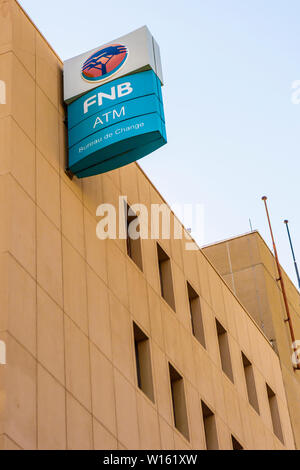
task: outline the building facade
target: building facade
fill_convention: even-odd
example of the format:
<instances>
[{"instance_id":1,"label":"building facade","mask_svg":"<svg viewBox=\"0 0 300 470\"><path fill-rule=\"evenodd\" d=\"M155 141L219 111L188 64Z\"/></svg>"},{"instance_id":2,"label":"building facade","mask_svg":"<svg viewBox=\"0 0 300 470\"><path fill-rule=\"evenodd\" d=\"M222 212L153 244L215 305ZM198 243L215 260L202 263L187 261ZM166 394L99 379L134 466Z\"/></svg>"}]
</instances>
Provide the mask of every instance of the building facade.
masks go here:
<instances>
[{"instance_id":1,"label":"building facade","mask_svg":"<svg viewBox=\"0 0 300 470\"><path fill-rule=\"evenodd\" d=\"M62 63L15 0L0 0L0 79L5 85L6 95L0 106L0 325L0 343L6 347L6 364L0 364L0 449L294 449L294 441L280 361L262 329L235 296L201 250L187 251L184 240L178 240L172 232L170 239L144 239L137 243L122 239L100 240L96 237L97 207L104 202L118 207L119 195L126 195L130 207L138 201L150 209L151 204L164 204L163 199L136 163L106 174L78 180L65 175L67 153L65 115L62 94Z\"/></svg>"},{"instance_id":2,"label":"building facade","mask_svg":"<svg viewBox=\"0 0 300 470\"><path fill-rule=\"evenodd\" d=\"M240 236L204 248L204 252L218 270L232 290L255 320L272 344L280 359L283 376L295 441L298 449L300 448L300 370L293 369L292 354L292 342L288 325L286 321L286 313L281 288L278 279L278 273L274 256L258 232L256 231ZM282 269L292 323L296 338L300 339L300 294L286 273Z\"/></svg>"}]
</instances>

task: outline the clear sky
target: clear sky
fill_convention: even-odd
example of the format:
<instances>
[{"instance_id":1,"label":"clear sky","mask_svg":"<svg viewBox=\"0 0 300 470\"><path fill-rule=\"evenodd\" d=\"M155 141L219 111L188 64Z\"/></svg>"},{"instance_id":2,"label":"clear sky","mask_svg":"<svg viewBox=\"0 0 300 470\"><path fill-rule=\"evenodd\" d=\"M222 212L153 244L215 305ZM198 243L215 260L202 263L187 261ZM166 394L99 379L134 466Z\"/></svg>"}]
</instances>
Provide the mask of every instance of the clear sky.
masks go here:
<instances>
[{"instance_id":1,"label":"clear sky","mask_svg":"<svg viewBox=\"0 0 300 470\"><path fill-rule=\"evenodd\" d=\"M164 92L168 145L139 162L168 203L203 203L205 212L205 244L250 231L248 218L270 245L270 237L261 196L265 194L269 197L269 205L281 263L296 283L294 270L283 220L288 217L297 255L300 265L300 220L299 216L300 148L300 107L291 103L291 84L300 78L300 37L299 30L300 0L108 0L20 0L21 4L59 55L64 60L99 46L146 24L160 44L165 81Z\"/></svg>"}]
</instances>

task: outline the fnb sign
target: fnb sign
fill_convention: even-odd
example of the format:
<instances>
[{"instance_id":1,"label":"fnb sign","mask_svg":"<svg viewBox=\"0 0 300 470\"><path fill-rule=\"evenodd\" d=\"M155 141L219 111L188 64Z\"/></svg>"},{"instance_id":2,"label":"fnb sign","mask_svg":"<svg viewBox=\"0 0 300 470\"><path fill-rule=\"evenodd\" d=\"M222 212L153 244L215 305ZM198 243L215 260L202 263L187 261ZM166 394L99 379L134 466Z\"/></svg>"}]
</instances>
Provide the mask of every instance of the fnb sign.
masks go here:
<instances>
[{"instance_id":1,"label":"fnb sign","mask_svg":"<svg viewBox=\"0 0 300 470\"><path fill-rule=\"evenodd\" d=\"M65 100L68 106L68 140L69 170L79 178L90 176L109 171L133 162L161 147L167 142L161 89L162 85L162 78L159 49L157 44L146 27L144 27L109 44L65 62L64 81Z\"/></svg>"}]
</instances>

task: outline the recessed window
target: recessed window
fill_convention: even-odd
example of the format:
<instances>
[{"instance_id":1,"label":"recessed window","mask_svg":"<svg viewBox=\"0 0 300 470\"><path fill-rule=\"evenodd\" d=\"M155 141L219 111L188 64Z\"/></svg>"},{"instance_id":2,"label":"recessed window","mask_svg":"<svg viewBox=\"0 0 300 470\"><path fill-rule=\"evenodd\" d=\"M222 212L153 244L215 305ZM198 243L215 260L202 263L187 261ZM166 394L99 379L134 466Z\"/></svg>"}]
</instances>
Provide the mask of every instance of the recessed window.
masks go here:
<instances>
[{"instance_id":1,"label":"recessed window","mask_svg":"<svg viewBox=\"0 0 300 470\"><path fill-rule=\"evenodd\" d=\"M189 433L187 413L184 386L184 382L182 377L170 363L169 365L169 370L171 390L174 421L175 426L184 436L189 441Z\"/></svg>"},{"instance_id":2,"label":"recessed window","mask_svg":"<svg viewBox=\"0 0 300 470\"><path fill-rule=\"evenodd\" d=\"M231 436L232 442L232 448L233 450L238 451L244 450L242 446L234 436Z\"/></svg>"},{"instance_id":3,"label":"recessed window","mask_svg":"<svg viewBox=\"0 0 300 470\"><path fill-rule=\"evenodd\" d=\"M139 224L139 218L130 207L126 203L125 207L125 211L127 211L126 218L126 232L127 252L128 256L134 261L141 271L143 270L142 255L140 234L139 229L140 225Z\"/></svg>"},{"instance_id":4,"label":"recessed window","mask_svg":"<svg viewBox=\"0 0 300 470\"><path fill-rule=\"evenodd\" d=\"M175 303L173 285L172 273L171 264L171 260L158 243L157 245L157 250L159 269L160 280L161 294L162 296L172 309L175 311Z\"/></svg>"},{"instance_id":5,"label":"recessed window","mask_svg":"<svg viewBox=\"0 0 300 470\"><path fill-rule=\"evenodd\" d=\"M200 297L190 284L191 283L187 282L187 288L188 292L189 304L191 318L192 332L195 337L201 344L204 348L206 347L204 331L202 313L201 308Z\"/></svg>"},{"instance_id":6,"label":"recessed window","mask_svg":"<svg viewBox=\"0 0 300 470\"><path fill-rule=\"evenodd\" d=\"M232 367L230 353L227 331L224 328L219 322L220 321L216 320L216 326L219 346L220 356L221 360L222 368L224 372L233 383L234 381Z\"/></svg>"},{"instance_id":7,"label":"recessed window","mask_svg":"<svg viewBox=\"0 0 300 470\"><path fill-rule=\"evenodd\" d=\"M251 363L246 356L242 353L242 358L246 383L247 391L249 402L255 410L259 413L259 407L256 388L254 374L253 367Z\"/></svg>"},{"instance_id":8,"label":"recessed window","mask_svg":"<svg viewBox=\"0 0 300 470\"><path fill-rule=\"evenodd\" d=\"M150 343L149 339L141 329L133 322L134 340L135 349L136 365L136 369L138 386L154 403L154 393L151 360Z\"/></svg>"},{"instance_id":9,"label":"recessed window","mask_svg":"<svg viewBox=\"0 0 300 470\"><path fill-rule=\"evenodd\" d=\"M268 398L271 416L273 428L274 433L283 444L284 442L282 430L279 411L278 407L277 398L275 394L268 384L266 384Z\"/></svg>"},{"instance_id":10,"label":"recessed window","mask_svg":"<svg viewBox=\"0 0 300 470\"><path fill-rule=\"evenodd\" d=\"M205 435L206 446L207 450L218 450L219 448L217 432L215 417L214 413L213 413L207 405L202 401L201 400L202 414L204 427Z\"/></svg>"}]
</instances>

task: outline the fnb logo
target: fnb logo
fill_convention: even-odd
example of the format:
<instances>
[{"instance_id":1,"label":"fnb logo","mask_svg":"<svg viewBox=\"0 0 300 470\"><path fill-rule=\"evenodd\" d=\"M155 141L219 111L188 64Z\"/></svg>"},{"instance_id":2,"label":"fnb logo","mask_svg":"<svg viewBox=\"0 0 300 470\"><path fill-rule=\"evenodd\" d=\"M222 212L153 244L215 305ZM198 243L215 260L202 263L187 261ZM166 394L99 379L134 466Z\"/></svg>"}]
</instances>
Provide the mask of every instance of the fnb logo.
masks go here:
<instances>
[{"instance_id":1,"label":"fnb logo","mask_svg":"<svg viewBox=\"0 0 300 470\"><path fill-rule=\"evenodd\" d=\"M82 70L82 75L83 79L87 81L92 83L99 82L108 78L115 74L125 63L128 57L128 50L126 46L119 44L111 44L103 47L88 58L83 65Z\"/></svg>"}]
</instances>

